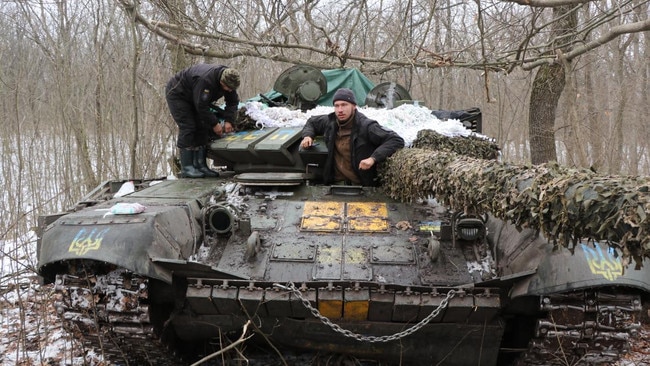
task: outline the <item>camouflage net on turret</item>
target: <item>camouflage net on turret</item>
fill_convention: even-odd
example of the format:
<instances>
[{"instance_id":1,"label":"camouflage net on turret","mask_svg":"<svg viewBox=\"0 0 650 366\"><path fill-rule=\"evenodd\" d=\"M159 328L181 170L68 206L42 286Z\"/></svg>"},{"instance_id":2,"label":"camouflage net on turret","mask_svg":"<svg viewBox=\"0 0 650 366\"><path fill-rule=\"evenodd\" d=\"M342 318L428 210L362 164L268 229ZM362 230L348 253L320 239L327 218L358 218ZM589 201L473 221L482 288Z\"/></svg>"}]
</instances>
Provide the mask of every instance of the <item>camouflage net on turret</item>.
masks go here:
<instances>
[{"instance_id":1,"label":"camouflage net on turret","mask_svg":"<svg viewBox=\"0 0 650 366\"><path fill-rule=\"evenodd\" d=\"M496 159L499 154L499 146L491 140L472 135L466 137L456 138L451 138L440 134L432 130L422 130L418 132L416 139L413 142L412 147L430 149L440 151L452 152L470 157L481 159Z\"/></svg>"},{"instance_id":2,"label":"camouflage net on turret","mask_svg":"<svg viewBox=\"0 0 650 366\"><path fill-rule=\"evenodd\" d=\"M437 143L438 137L431 138L430 132L420 131L413 145L419 148L405 148L394 154L383 167L381 173L384 188L391 197L408 202L433 197L455 210L481 213L489 212L496 217L513 223L518 227L528 227L543 233L551 242L572 249L580 239L587 238L621 246L626 257L650 256L650 220L645 214L650 211L650 178L629 176L598 176L591 170L566 168L554 163L543 164L535 166L515 165L498 162L485 153L477 153L480 149L469 149L471 156L457 154L455 147L476 142L466 138L445 138L456 142Z\"/></svg>"},{"instance_id":3,"label":"camouflage net on turret","mask_svg":"<svg viewBox=\"0 0 650 366\"><path fill-rule=\"evenodd\" d=\"M259 129L256 124L256 121L251 117L247 115L247 111L246 107L242 107L238 109L235 118L233 122L233 127L235 131L255 130Z\"/></svg>"}]
</instances>

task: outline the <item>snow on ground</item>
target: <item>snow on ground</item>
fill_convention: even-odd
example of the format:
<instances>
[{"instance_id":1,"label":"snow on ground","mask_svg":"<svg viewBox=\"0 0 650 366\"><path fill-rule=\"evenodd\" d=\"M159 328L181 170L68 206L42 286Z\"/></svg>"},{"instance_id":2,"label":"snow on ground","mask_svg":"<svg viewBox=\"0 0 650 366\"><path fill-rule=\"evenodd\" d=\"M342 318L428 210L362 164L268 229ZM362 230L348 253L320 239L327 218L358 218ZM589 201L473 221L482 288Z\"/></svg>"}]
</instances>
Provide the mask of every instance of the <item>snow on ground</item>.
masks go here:
<instances>
[{"instance_id":1,"label":"snow on ground","mask_svg":"<svg viewBox=\"0 0 650 366\"><path fill-rule=\"evenodd\" d=\"M82 349L62 327L52 303L52 285L41 286L35 272L36 254L36 234L31 231L17 240L0 240L0 366L17 365L25 366L36 365L98 365L98 357L91 352L87 354L84 361Z\"/></svg>"}]
</instances>

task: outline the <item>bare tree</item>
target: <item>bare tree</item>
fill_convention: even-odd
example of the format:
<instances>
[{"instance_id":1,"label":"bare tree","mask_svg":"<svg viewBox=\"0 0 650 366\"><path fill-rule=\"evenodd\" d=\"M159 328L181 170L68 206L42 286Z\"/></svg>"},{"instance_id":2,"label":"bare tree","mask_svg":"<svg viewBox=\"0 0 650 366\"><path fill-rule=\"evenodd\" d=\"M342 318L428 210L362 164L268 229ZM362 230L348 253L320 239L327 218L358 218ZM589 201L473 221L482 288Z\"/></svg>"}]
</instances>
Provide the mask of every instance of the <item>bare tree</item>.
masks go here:
<instances>
[{"instance_id":1,"label":"bare tree","mask_svg":"<svg viewBox=\"0 0 650 366\"><path fill-rule=\"evenodd\" d=\"M557 43L570 44L574 41L570 38L575 34L577 23L577 9L566 6L554 7L552 27L550 34L552 50L560 61L541 65L537 71L534 81L530 98L529 121L529 128L531 159L532 165L557 160L555 145L555 138L554 123L559 99L565 86L567 69L570 61L563 58L563 54L570 50L569 46L559 48Z\"/></svg>"}]
</instances>

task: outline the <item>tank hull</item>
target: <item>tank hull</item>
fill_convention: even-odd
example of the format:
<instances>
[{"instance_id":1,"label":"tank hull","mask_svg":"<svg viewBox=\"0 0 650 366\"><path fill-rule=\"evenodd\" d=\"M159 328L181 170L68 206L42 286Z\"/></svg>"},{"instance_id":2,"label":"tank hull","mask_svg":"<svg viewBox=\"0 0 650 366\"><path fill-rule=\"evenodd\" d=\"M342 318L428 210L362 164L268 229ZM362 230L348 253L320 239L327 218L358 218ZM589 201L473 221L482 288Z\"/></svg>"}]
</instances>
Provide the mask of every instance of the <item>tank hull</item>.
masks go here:
<instances>
[{"instance_id":1,"label":"tank hull","mask_svg":"<svg viewBox=\"0 0 650 366\"><path fill-rule=\"evenodd\" d=\"M465 217L430 199L411 204L389 199L381 187L329 186L317 184L316 169L308 170L301 160L318 162L327 151L298 152L296 129L235 135L211 152L219 159L238 159L227 164L238 171L223 172L219 178L170 180L147 185L124 197L95 197L83 208L46 218L39 240L39 271L47 281L55 281L60 299L57 308L71 328L105 346L118 338L113 354L137 365L152 355L151 344L165 345L154 352L166 353L167 345L193 346L219 344L223 335L238 336L250 319L274 346L325 353L331 352L404 364L508 364L524 360L527 365L553 365L571 355L572 361L611 362L627 350L646 308L650 279L647 262L633 266L622 262L623 254L604 243L581 242L572 250L558 249L531 230L517 230L513 225L490 217ZM118 203L143 204L144 212L131 215L106 215ZM156 364L173 365L188 363L168 355L157 357ZM127 309L117 305L129 292ZM258 156L268 159L258 166Z\"/></svg>"},{"instance_id":2,"label":"tank hull","mask_svg":"<svg viewBox=\"0 0 650 366\"><path fill-rule=\"evenodd\" d=\"M316 320L300 320L288 318L262 318L260 330L265 333L270 341L279 348L315 352L326 354L345 354L368 360L381 360L385 363L408 365L434 364L457 365L479 364L484 365L496 365L498 357L503 326L499 323L485 324L440 323L427 325L419 329L417 333L397 340L371 343L352 339L332 331L330 327ZM214 332L214 325L232 324L232 330L241 330L249 318L223 315L201 318L192 318L182 317L176 320L179 324L175 326L181 336L196 337L197 333ZM404 330L405 325L387 322L357 323L336 321L343 328L358 334L395 334Z\"/></svg>"}]
</instances>

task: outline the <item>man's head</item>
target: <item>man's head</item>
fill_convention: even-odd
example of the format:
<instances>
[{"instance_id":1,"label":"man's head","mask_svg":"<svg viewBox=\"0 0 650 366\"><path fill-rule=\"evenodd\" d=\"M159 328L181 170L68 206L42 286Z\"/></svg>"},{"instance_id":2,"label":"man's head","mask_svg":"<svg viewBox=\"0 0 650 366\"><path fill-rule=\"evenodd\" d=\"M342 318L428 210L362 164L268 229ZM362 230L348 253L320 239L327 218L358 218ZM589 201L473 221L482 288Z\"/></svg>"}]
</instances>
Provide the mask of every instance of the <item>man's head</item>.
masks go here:
<instances>
[{"instance_id":1,"label":"man's head","mask_svg":"<svg viewBox=\"0 0 650 366\"><path fill-rule=\"evenodd\" d=\"M237 89L240 85L240 77L239 72L235 69L231 68L227 68L222 72L220 81L223 86L227 87L228 91L232 91Z\"/></svg>"},{"instance_id":2,"label":"man's head","mask_svg":"<svg viewBox=\"0 0 650 366\"><path fill-rule=\"evenodd\" d=\"M357 105L355 96L352 90L347 88L341 88L336 91L333 98L333 102L336 116L339 121L347 121L353 114L355 110Z\"/></svg>"},{"instance_id":3,"label":"man's head","mask_svg":"<svg viewBox=\"0 0 650 366\"><path fill-rule=\"evenodd\" d=\"M334 104L338 101L344 101L352 104L357 105L356 99L354 94L352 90L348 88L339 88L335 93L333 99Z\"/></svg>"}]
</instances>

